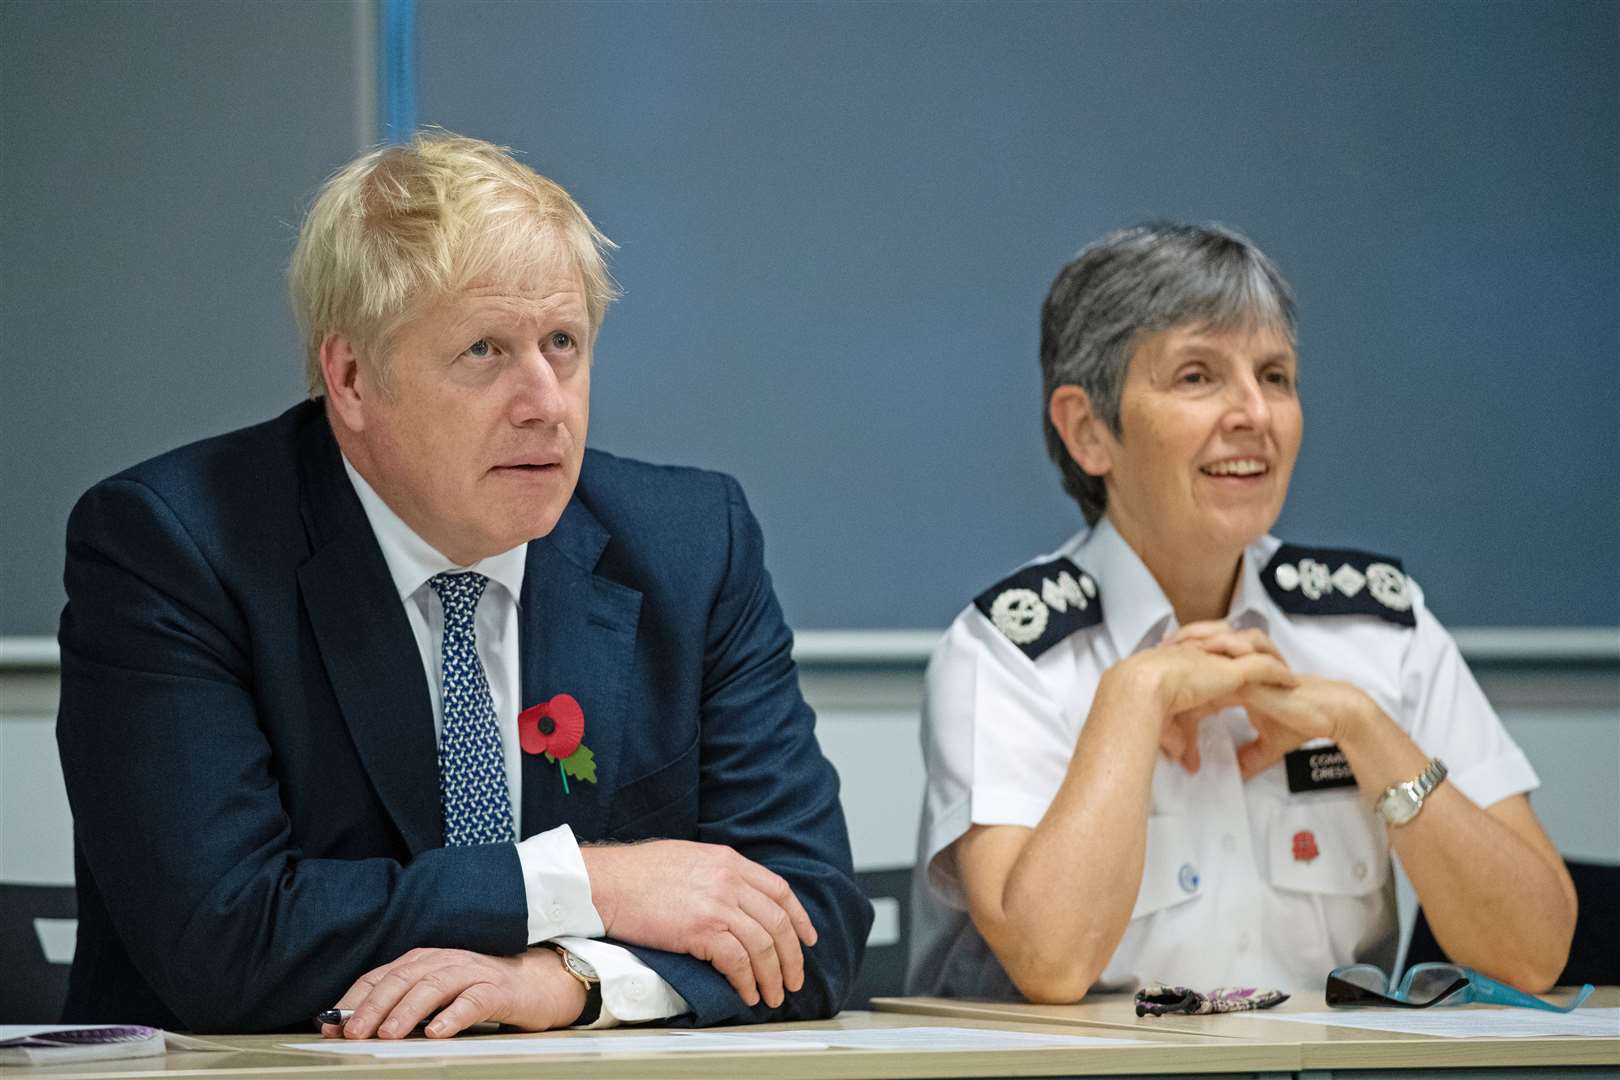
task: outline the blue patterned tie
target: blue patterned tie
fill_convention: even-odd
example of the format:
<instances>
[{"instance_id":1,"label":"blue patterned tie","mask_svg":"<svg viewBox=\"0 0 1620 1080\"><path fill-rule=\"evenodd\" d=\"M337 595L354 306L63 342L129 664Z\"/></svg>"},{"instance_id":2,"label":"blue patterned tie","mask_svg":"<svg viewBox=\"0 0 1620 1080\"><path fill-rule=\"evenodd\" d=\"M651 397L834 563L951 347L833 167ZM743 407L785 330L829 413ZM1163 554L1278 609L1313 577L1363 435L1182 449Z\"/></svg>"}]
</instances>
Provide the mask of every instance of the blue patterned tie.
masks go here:
<instances>
[{"instance_id":1,"label":"blue patterned tie","mask_svg":"<svg viewBox=\"0 0 1620 1080\"><path fill-rule=\"evenodd\" d=\"M442 647L442 731L439 744L440 791L445 846L513 841L514 832L501 737L490 689L476 646L475 613L488 579L479 573L437 574L428 582L442 601L444 616Z\"/></svg>"}]
</instances>

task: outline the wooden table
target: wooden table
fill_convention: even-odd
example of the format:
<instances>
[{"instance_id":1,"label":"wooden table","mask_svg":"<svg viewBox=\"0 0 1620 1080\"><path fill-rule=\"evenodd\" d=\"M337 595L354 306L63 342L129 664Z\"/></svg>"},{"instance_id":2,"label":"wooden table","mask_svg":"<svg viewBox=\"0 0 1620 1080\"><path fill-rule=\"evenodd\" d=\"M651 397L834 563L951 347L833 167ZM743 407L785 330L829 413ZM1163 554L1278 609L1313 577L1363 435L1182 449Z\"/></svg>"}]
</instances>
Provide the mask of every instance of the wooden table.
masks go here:
<instances>
[{"instance_id":1,"label":"wooden table","mask_svg":"<svg viewBox=\"0 0 1620 1080\"><path fill-rule=\"evenodd\" d=\"M579 1055L391 1060L290 1050L281 1044L315 1039L313 1035L207 1036L222 1050L180 1052L154 1057L6 1070L6 1080L130 1080L135 1077L248 1078L291 1076L303 1080L441 1080L498 1080L521 1077L558 1077L623 1080L736 1077L772 1080L856 1080L878 1078L1113 1076L1140 1077L1236 1075L1274 1080L1293 1080L1296 1055L1292 1047L1177 1032L1065 1031L1127 1040L1140 1045L979 1051L920 1052L841 1049L796 1051L592 1055L588 1045L600 1035L645 1037L667 1033L659 1029L612 1029L601 1032L558 1032L544 1037L579 1042ZM752 1026L728 1031L837 1030L881 1028L960 1027L1055 1034L1061 1031L1048 1024L888 1013L848 1012L826 1022ZM498 1035L476 1038L501 1040L515 1037Z\"/></svg>"},{"instance_id":2,"label":"wooden table","mask_svg":"<svg viewBox=\"0 0 1620 1080\"><path fill-rule=\"evenodd\" d=\"M1103 995L1072 1006L1035 1005L1025 1002L959 1000L938 998L878 998L871 1007L889 1014L1053 1024L1080 1029L1146 1033L1169 1031L1212 1038L1231 1038L1253 1045L1295 1047L1295 1070L1315 1080L1397 1070L1404 1077L1435 1070L1435 1075L1461 1080L1465 1076L1506 1075L1500 1070L1524 1070L1523 1075L1570 1075L1572 1069L1582 1068L1581 1077L1620 1077L1620 1032L1612 1039L1539 1038L1521 1039L1473 1039L1436 1037L1264 1019L1266 1014L1194 1016L1136 1017L1130 995ZM1327 1008L1321 994L1293 995L1277 1012L1317 1012ZM1583 1007L1620 1006L1620 987L1600 987Z\"/></svg>"},{"instance_id":3,"label":"wooden table","mask_svg":"<svg viewBox=\"0 0 1620 1080\"><path fill-rule=\"evenodd\" d=\"M860 1078L1245 1076L1276 1080L1337 1080L1427 1076L1457 1080L1469 1077L1620 1077L1620 1039L1454 1039L1287 1022L1256 1016L1136 1018L1129 997L1094 998L1076 1006L1039 1006L1026 1003L895 998L874 1001L877 1012L851 1012L822 1023L768 1025L725 1031L763 1032L952 1027L1045 1033L1063 1032L1130 1041L1134 1045L934 1052L843 1049L611 1054L592 1053L589 1045L601 1036L643 1038L666 1034L661 1029L621 1029L602 1032L560 1032L543 1037L578 1043L579 1054L392 1060L291 1050L283 1044L314 1040L314 1035L209 1036L219 1050L169 1053L165 1056L7 1070L5 1080L129 1080L136 1077L234 1078L294 1077L300 1080L497 1080L520 1077L578 1077L587 1080L651 1080L729 1077L774 1080L856 1080ZM1319 994L1291 999L1280 1011L1316 1011L1324 1007ZM1593 995L1592 1006L1620 1004L1620 988L1607 987ZM476 1036L480 1042L532 1036Z\"/></svg>"}]
</instances>

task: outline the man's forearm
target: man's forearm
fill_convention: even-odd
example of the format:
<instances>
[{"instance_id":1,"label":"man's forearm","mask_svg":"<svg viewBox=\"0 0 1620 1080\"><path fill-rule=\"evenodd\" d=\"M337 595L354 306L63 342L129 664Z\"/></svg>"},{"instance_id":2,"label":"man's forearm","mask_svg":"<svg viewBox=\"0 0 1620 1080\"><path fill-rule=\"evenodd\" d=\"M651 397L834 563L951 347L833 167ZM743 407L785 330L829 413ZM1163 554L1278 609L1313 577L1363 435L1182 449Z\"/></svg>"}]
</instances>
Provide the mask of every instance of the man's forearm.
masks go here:
<instances>
[{"instance_id":1,"label":"man's forearm","mask_svg":"<svg viewBox=\"0 0 1620 1080\"><path fill-rule=\"evenodd\" d=\"M691 1011L672 1020L672 1025L701 1027L729 1023L753 1023L826 1019L836 1014L845 1004L856 977L871 923L870 906L852 877L831 866L808 867L795 862L773 864L800 897L818 933L816 945L805 948L802 988L786 994L781 1006L773 1007L762 1001L752 1006L745 1004L729 981L710 964L686 954L630 945L625 946L681 994Z\"/></svg>"}]
</instances>

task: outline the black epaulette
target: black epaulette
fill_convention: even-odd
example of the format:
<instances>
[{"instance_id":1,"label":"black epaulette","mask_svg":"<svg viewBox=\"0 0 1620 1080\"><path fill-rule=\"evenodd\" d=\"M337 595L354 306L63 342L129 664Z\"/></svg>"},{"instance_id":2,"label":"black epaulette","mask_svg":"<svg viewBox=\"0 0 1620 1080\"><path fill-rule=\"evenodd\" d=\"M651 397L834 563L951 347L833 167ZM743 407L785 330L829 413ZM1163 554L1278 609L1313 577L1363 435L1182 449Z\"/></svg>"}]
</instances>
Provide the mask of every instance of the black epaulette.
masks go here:
<instances>
[{"instance_id":1,"label":"black epaulette","mask_svg":"<svg viewBox=\"0 0 1620 1080\"><path fill-rule=\"evenodd\" d=\"M1373 615L1407 627L1415 626L1411 586L1399 560L1389 556L1347 549L1309 548L1283 544L1261 574L1263 585L1279 608L1290 613L1304 615Z\"/></svg>"},{"instance_id":2,"label":"black epaulette","mask_svg":"<svg viewBox=\"0 0 1620 1080\"><path fill-rule=\"evenodd\" d=\"M996 628L1032 660L1077 630L1100 623L1103 617L1100 597L1094 579L1066 557L1048 562L1026 566L975 598L974 605Z\"/></svg>"}]
</instances>

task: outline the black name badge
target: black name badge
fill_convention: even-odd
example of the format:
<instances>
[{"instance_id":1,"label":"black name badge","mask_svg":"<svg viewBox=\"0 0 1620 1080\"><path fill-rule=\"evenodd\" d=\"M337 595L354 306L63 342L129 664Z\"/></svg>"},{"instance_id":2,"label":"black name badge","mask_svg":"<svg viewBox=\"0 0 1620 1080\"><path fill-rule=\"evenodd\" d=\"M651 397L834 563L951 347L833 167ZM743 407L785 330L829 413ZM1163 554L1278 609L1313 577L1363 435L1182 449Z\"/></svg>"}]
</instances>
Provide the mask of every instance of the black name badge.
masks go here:
<instances>
[{"instance_id":1,"label":"black name badge","mask_svg":"<svg viewBox=\"0 0 1620 1080\"><path fill-rule=\"evenodd\" d=\"M1294 794L1356 786L1356 779L1343 753L1334 743L1312 748L1303 748L1287 753L1284 758L1289 791Z\"/></svg>"}]
</instances>

